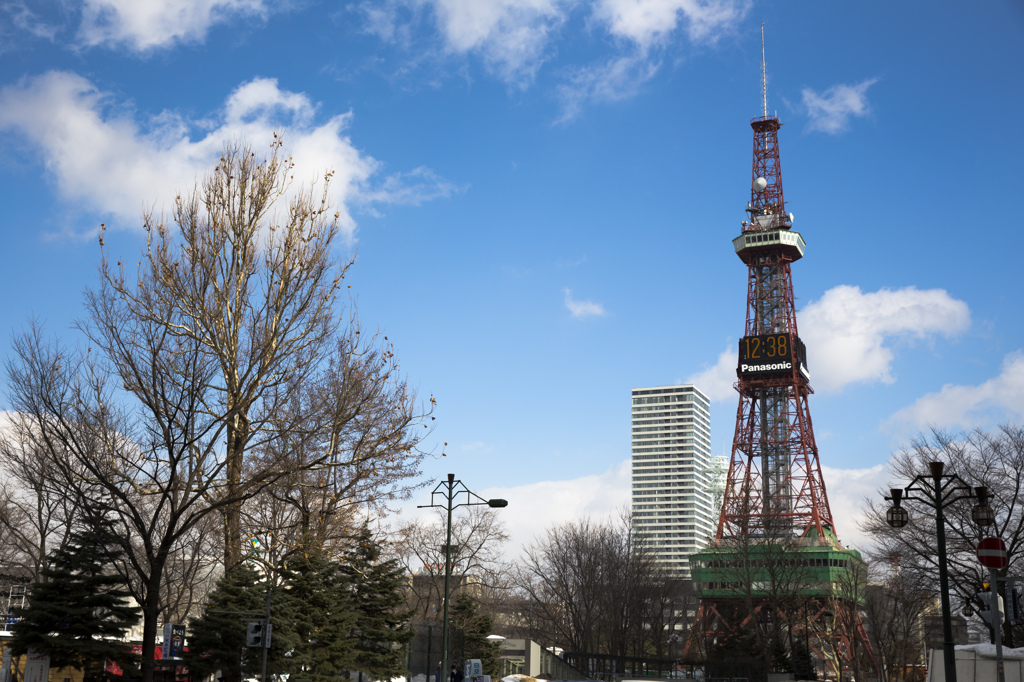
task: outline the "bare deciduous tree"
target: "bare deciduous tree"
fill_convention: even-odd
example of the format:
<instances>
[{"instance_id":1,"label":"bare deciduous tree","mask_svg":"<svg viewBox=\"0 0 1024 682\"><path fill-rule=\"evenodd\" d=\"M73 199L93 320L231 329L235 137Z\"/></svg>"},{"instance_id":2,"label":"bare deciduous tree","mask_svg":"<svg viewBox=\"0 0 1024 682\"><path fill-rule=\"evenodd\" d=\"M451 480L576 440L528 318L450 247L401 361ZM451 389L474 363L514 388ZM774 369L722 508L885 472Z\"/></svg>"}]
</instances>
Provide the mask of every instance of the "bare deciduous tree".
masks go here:
<instances>
[{"instance_id":1,"label":"bare deciduous tree","mask_svg":"<svg viewBox=\"0 0 1024 682\"><path fill-rule=\"evenodd\" d=\"M257 451L256 458L282 450L294 461L290 471L246 505L243 527L264 540L268 560L279 562L288 552L315 549L321 557L339 556L363 523L356 510L385 511L389 502L405 498L421 484L411 482L418 473L418 457L411 456L421 436L409 428L422 417L413 408L412 395L393 370L394 350L386 338L369 338L353 323L344 334L336 334L334 358L315 380L293 388L281 409L296 416L283 419L285 425L300 423L304 428L283 432ZM303 422L302 416L322 415L319 425L312 419Z\"/></svg>"},{"instance_id":2,"label":"bare deciduous tree","mask_svg":"<svg viewBox=\"0 0 1024 682\"><path fill-rule=\"evenodd\" d=\"M867 594L869 565L857 556L850 553L845 560L844 570L833 572L831 594L824 604L826 608L822 618L812 622L812 629L818 640L825 663L830 667L837 679L842 677L845 668L849 668L854 680L861 680L861 670L867 665L869 669L873 660L877 665L877 659L867 635L860 613Z\"/></svg>"},{"instance_id":3,"label":"bare deciduous tree","mask_svg":"<svg viewBox=\"0 0 1024 682\"><path fill-rule=\"evenodd\" d=\"M227 149L214 173L205 178L201 190L177 197L171 226L152 213L143 217L149 239L136 277L126 278L124 267L113 267L104 259L101 289L88 295L91 319L86 333L107 352L117 345L118 325L128 318L163 332L169 341L192 348L203 359L205 388L196 407L221 429L225 448L224 484L216 493L231 501L221 505L224 517L224 566L230 570L241 557L241 501L244 497L245 452L266 446L283 431L298 432L309 427L310 415L298 415L286 410L289 391L317 373L331 353L334 334L343 320L336 298L350 261L337 268L331 250L338 228L338 215L329 202L330 172L318 190L292 192L292 162L279 159L280 140L276 140L273 155L265 161L244 145Z\"/></svg>"},{"instance_id":4,"label":"bare deciduous tree","mask_svg":"<svg viewBox=\"0 0 1024 682\"><path fill-rule=\"evenodd\" d=\"M222 565L220 561L221 538L219 521L215 515L207 515L203 520L182 537L170 554L165 567L160 609L164 622L187 623L191 617L198 616L217 580L222 574Z\"/></svg>"},{"instance_id":5,"label":"bare deciduous tree","mask_svg":"<svg viewBox=\"0 0 1024 682\"><path fill-rule=\"evenodd\" d=\"M868 511L862 529L876 537L888 552L898 554L907 562L920 568L934 583L938 585L938 564L935 517L933 509L908 501L903 504L910 512L910 524L901 529L893 529L886 523L885 514L890 504L881 500L890 487L904 487L917 476L928 473L928 461L945 462L947 473L955 473L971 486L987 486L990 494L990 505L995 513L996 523L984 530L978 528L971 518L972 502L966 500L945 508L947 563L952 602L973 602L983 582L988 582L988 571L979 564L976 555L977 543L983 535L1000 537L1007 546L1008 566L996 572L1000 576L1019 574L1024 560L1024 426L1005 425L991 431L980 429L957 434L936 430L927 435L921 435L893 456L889 469L891 485L867 502ZM1003 638L1011 646L1022 641L1020 632L1005 624Z\"/></svg>"},{"instance_id":6,"label":"bare deciduous tree","mask_svg":"<svg viewBox=\"0 0 1024 682\"><path fill-rule=\"evenodd\" d=\"M596 523L586 519L549 528L543 538L526 550L524 559L516 574L516 583L524 598L553 625L559 642L567 651L642 658L654 655L667 645L667 630L671 614L666 613L666 604L672 604L672 586L655 561L650 546L633 531L630 515L625 514L616 522Z\"/></svg>"},{"instance_id":7,"label":"bare deciduous tree","mask_svg":"<svg viewBox=\"0 0 1024 682\"><path fill-rule=\"evenodd\" d=\"M744 535L718 540L713 549L717 554L704 559L714 571L719 583L701 586L700 590L720 595L733 606L728 614L729 622L716 622L716 628L734 633L745 631L756 641L760 667L769 672L783 672L775 669L784 662L780 660L790 647L794 630L798 630L806 636L815 610L810 596L824 592L825 586L817 584L822 570L820 566L830 547L824 546L816 556L795 537L787 533L766 533L758 536ZM710 659L715 649L699 639L694 632L693 640ZM705 619L714 620L715 616L705 612ZM695 624L694 628L704 628L706 624Z\"/></svg>"},{"instance_id":8,"label":"bare deciduous tree","mask_svg":"<svg viewBox=\"0 0 1024 682\"><path fill-rule=\"evenodd\" d=\"M871 564L871 583L866 590L863 608L865 623L875 654L881 680L903 679L907 671L920 661L923 642L923 617L935 608L935 587L926 573L898 555L880 548Z\"/></svg>"},{"instance_id":9,"label":"bare deciduous tree","mask_svg":"<svg viewBox=\"0 0 1024 682\"><path fill-rule=\"evenodd\" d=\"M507 569L501 561L503 547L509 537L499 515L486 508L472 506L453 516L451 561L453 580L450 591L453 599L458 592L472 583L477 598L485 612L490 612L494 600L492 590L504 591L506 587L503 575L507 574ZM408 607L419 620L440 620L443 602L447 513L440 509L435 515L403 525L396 530L394 552L412 576L408 597Z\"/></svg>"},{"instance_id":10,"label":"bare deciduous tree","mask_svg":"<svg viewBox=\"0 0 1024 682\"><path fill-rule=\"evenodd\" d=\"M0 442L0 536L7 565L21 569L35 581L39 580L47 564L49 554L66 543L75 514L75 498L60 494L59 470L45 449L38 449L31 443L20 437L19 415L9 414L0 427L7 434Z\"/></svg>"},{"instance_id":11,"label":"bare deciduous tree","mask_svg":"<svg viewBox=\"0 0 1024 682\"><path fill-rule=\"evenodd\" d=\"M190 544L221 514L224 528L223 559L228 569L240 560L241 512L246 501L277 484L309 487L310 480L284 479L307 473L315 479L343 467L363 468L358 480L369 481L378 471L388 491L417 470L419 435L409 430L423 418L400 375L390 347L371 349L350 317L351 334L339 333L343 313L335 297L347 267L335 268L330 250L338 222L327 201L328 173L320 194L302 190L290 196L287 209L275 214L275 203L286 196L292 168L277 158L278 144L266 161L243 146L230 147L200 191L177 201L174 213L177 232L149 215L145 222L149 238L135 277L104 260L99 288L86 294L87 319L79 325L90 347L79 351L45 339L37 327L14 340L15 357L7 363L11 404L16 413L14 434L27 451L43 452L57 468L59 482L76 502L102 508L120 528L127 553L123 571L144 615L142 663L144 682L152 682L156 626L162 609L179 610L185 597L172 595L166 583L170 573L194 580L202 552Z\"/></svg>"}]
</instances>

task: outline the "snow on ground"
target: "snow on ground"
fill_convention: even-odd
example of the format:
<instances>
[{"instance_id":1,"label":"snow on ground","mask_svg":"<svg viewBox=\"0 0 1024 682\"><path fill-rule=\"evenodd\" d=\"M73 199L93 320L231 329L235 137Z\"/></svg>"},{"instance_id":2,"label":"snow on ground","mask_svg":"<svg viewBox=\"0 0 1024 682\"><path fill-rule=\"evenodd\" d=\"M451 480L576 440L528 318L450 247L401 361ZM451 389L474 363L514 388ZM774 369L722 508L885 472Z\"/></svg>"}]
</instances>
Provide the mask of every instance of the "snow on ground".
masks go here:
<instances>
[{"instance_id":1,"label":"snow on ground","mask_svg":"<svg viewBox=\"0 0 1024 682\"><path fill-rule=\"evenodd\" d=\"M970 645L956 645L955 650L975 651L977 656L988 658L996 658L996 648L994 644L988 643L982 643ZM1024 647L1016 648L1011 648L1003 647L1003 658L1006 660L1024 660Z\"/></svg>"}]
</instances>

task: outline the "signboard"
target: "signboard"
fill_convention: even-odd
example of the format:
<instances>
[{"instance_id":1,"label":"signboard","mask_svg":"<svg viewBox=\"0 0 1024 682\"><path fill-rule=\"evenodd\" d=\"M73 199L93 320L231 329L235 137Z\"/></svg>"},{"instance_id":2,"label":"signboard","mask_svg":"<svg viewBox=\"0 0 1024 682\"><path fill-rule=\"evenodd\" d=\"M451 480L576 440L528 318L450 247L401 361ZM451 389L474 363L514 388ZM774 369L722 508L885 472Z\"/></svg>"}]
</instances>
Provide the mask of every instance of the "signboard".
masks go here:
<instances>
[{"instance_id":1,"label":"signboard","mask_svg":"<svg viewBox=\"0 0 1024 682\"><path fill-rule=\"evenodd\" d=\"M180 658L184 649L184 644L186 632L185 625L166 623L163 628L163 639L162 654L161 658L165 659L170 658Z\"/></svg>"},{"instance_id":2,"label":"signboard","mask_svg":"<svg viewBox=\"0 0 1024 682\"><path fill-rule=\"evenodd\" d=\"M26 657L25 671L23 677L23 682L48 682L50 659L49 655L39 654L34 650L30 650Z\"/></svg>"},{"instance_id":3,"label":"signboard","mask_svg":"<svg viewBox=\"0 0 1024 682\"><path fill-rule=\"evenodd\" d=\"M795 361L798 370L806 379L810 378L806 365L806 349L800 338L787 333L779 333L742 337L739 342L738 364L737 373L739 377L756 378L763 378L792 375Z\"/></svg>"},{"instance_id":4,"label":"signboard","mask_svg":"<svg viewBox=\"0 0 1024 682\"><path fill-rule=\"evenodd\" d=\"M480 659L467 659L465 662L464 675L464 679L468 681L475 677L482 675L482 665Z\"/></svg>"},{"instance_id":5,"label":"signboard","mask_svg":"<svg viewBox=\"0 0 1024 682\"><path fill-rule=\"evenodd\" d=\"M1024 582L1024 577L1008 576L1004 578L999 578L1000 581L1005 583L1005 591L1007 599L1006 608L1006 615L1007 621L1013 624L1024 622L1024 601L1019 587L1020 583Z\"/></svg>"},{"instance_id":6,"label":"signboard","mask_svg":"<svg viewBox=\"0 0 1024 682\"><path fill-rule=\"evenodd\" d=\"M1001 539L997 538L984 538L979 543L977 549L977 555L981 564L989 568L1000 569L1007 567L1007 555L1005 545Z\"/></svg>"}]
</instances>

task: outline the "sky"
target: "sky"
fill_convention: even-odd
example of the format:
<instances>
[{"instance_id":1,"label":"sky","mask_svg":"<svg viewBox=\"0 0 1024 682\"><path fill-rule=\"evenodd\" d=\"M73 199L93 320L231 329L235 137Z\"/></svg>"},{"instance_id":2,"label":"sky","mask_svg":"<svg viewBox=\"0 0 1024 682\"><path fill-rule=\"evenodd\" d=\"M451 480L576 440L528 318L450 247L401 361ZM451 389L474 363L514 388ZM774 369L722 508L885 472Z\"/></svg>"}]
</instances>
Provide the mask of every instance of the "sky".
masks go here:
<instances>
[{"instance_id":1,"label":"sky","mask_svg":"<svg viewBox=\"0 0 1024 682\"><path fill-rule=\"evenodd\" d=\"M728 452L736 423L735 352L745 319L746 269L732 250L749 193L753 117L761 114L760 29L765 25L768 107L779 119L784 195L808 250L792 270L814 392L810 402L819 453L840 538L853 547L867 542L855 525L865 498L889 483L885 466L894 451L929 428L987 428L1024 419L1024 323L1019 256L1024 95L1024 4L1018 0L832 3L746 0L8 0L0 5L0 223L3 237L0 354L9 357L11 336L35 318L54 334L72 337L84 290L97 281L99 223L112 256L134 257L142 243L142 210L160 211L213 167L225 143L240 139L264 150L278 131L304 180L334 170L333 198L343 218L337 256L358 255L349 279L364 327L387 334L420 400L438 400L422 473L426 487L404 506L405 519L429 499L431 484L450 472L483 497L506 497L511 555L557 522L612 514L629 504L630 388L693 382L712 398L712 450Z\"/></svg>"}]
</instances>

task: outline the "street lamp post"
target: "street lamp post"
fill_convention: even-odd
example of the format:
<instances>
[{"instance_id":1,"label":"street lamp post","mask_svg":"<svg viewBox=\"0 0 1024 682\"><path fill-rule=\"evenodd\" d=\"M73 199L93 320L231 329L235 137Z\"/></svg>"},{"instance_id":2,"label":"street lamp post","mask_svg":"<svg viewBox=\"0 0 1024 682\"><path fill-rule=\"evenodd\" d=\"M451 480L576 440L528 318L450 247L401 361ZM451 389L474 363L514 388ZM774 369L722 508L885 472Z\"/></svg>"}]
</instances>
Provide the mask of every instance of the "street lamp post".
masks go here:
<instances>
[{"instance_id":1,"label":"street lamp post","mask_svg":"<svg viewBox=\"0 0 1024 682\"><path fill-rule=\"evenodd\" d=\"M886 513L887 524L896 529L906 526L909 521L909 513L901 506L904 500L919 502L935 510L942 625L943 623L945 681L956 682L955 656L949 598L944 508L956 502L965 499L977 499L978 503L972 511L972 518L979 526L989 525L994 519L994 515L987 503L988 493L985 487L972 488L955 474L944 474L944 462L928 462L929 474L916 476L905 489L893 488L885 498L894 504Z\"/></svg>"},{"instance_id":2,"label":"street lamp post","mask_svg":"<svg viewBox=\"0 0 1024 682\"><path fill-rule=\"evenodd\" d=\"M446 481L442 481L431 493L431 505L418 505L418 508L436 507L447 510L447 531L445 547L445 572L442 635L442 658L441 675L448 677L449 653L449 600L450 592L452 513L454 509L464 506L486 505L492 508L504 508L509 503L503 499L493 499L487 500L472 492L456 479L453 474L448 473ZM444 503L435 503L435 498L440 495ZM457 501L463 496L464 501ZM444 682L439 679L434 682Z\"/></svg>"}]
</instances>

